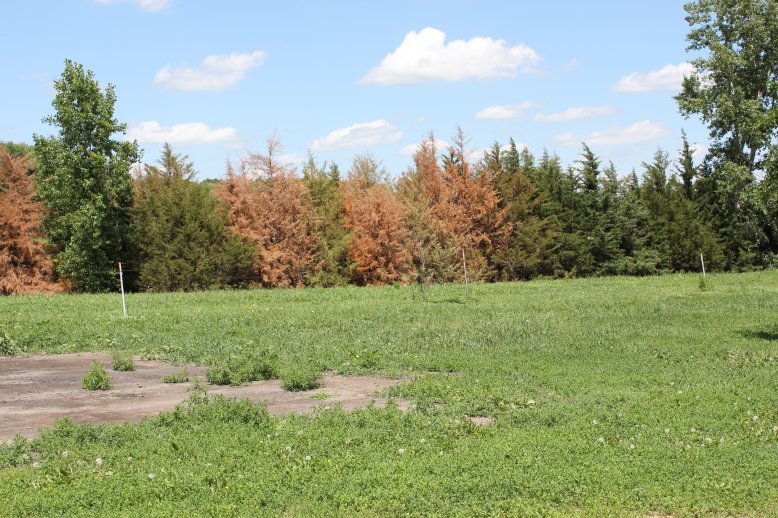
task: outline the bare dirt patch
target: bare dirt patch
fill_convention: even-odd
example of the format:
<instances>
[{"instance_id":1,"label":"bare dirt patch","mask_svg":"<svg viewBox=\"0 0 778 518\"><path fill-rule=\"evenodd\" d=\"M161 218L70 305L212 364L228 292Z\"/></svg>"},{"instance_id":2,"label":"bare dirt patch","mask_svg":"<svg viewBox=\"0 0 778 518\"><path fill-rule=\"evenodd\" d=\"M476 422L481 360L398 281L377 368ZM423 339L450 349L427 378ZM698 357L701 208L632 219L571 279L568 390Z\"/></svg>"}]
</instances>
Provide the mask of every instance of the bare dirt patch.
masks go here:
<instances>
[{"instance_id":1,"label":"bare dirt patch","mask_svg":"<svg viewBox=\"0 0 778 518\"><path fill-rule=\"evenodd\" d=\"M492 417L484 416L471 416L467 419L477 426L487 426L493 424L494 420Z\"/></svg>"},{"instance_id":2,"label":"bare dirt patch","mask_svg":"<svg viewBox=\"0 0 778 518\"><path fill-rule=\"evenodd\" d=\"M180 372L182 367L155 361L135 361L136 371L116 372L111 370L111 355L104 353L79 353L59 355L36 355L21 357L0 357L0 440L9 440L17 433L32 438L40 428L51 426L55 420L68 416L76 423L109 423L138 420L145 417L172 410L189 395L190 383L172 384L162 382L162 376ZM308 413L318 406L338 403L347 410L368 406L372 401L377 406L384 406L387 400L374 394L379 391L404 381L368 376L340 376L325 372L320 389L291 393L283 390L279 380L257 381L238 387L207 385L208 393L266 403L268 411L272 414L282 414L291 412ZM88 391L81 388L81 378L87 371L92 361L102 363L113 377L112 388L107 391ZM186 365L190 376L204 379L206 368L198 365ZM399 407L406 409L409 403L398 400Z\"/></svg>"}]
</instances>

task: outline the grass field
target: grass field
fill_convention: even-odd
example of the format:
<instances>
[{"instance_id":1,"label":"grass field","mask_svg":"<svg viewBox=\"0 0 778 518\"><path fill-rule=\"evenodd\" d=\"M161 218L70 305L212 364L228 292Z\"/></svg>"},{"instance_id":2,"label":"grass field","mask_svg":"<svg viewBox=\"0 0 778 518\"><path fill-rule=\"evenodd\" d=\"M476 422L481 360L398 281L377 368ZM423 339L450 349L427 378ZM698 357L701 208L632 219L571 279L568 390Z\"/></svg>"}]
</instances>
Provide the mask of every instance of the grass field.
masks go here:
<instances>
[{"instance_id":1,"label":"grass field","mask_svg":"<svg viewBox=\"0 0 778 518\"><path fill-rule=\"evenodd\" d=\"M188 294L132 294L127 299L129 317L125 322L117 295L0 298L0 328L24 351L61 352L126 349L141 356L208 363L258 347L276 352L283 363L351 373L382 373L389 376L415 375L412 380L391 390L394 396L410 399L417 406L406 414L393 407L344 413L335 407L312 416L269 417L261 407L195 396L177 411L133 425L75 426L65 421L32 442L20 441L0 448L0 515L288 515L438 515L442 516L517 515L733 515L778 516L778 272L712 276L708 290L700 290L697 275L599 279L479 285L467 297L462 286L407 287L237 291ZM494 418L487 427L471 424L470 415Z\"/></svg>"}]
</instances>

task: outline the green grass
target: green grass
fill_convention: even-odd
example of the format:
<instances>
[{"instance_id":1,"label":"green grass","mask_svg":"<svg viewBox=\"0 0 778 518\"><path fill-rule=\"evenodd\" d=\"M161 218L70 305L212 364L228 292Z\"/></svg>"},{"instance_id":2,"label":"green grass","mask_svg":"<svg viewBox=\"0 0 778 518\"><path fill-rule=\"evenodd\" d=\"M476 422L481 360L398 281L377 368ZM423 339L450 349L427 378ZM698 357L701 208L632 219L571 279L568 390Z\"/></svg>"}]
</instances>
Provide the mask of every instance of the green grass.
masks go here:
<instances>
[{"instance_id":1,"label":"green grass","mask_svg":"<svg viewBox=\"0 0 778 518\"><path fill-rule=\"evenodd\" d=\"M140 294L127 296L129 317L125 322L117 295L0 298L0 327L22 350L57 352L121 349L143 357L214 364L262 350L278 356L279 366L302 365L349 374L380 373L414 378L390 391L393 396L410 399L416 406L406 414L393 407L344 413L335 405L312 416L269 417L259 406L208 398L199 393L177 411L135 424L85 427L63 421L36 440L0 448L0 515L270 515L438 515L443 516L514 515L735 515L778 516L778 378L778 273L712 275L707 290L700 290L698 275L553 281L475 286L468 298L461 286L433 286L423 293L410 287L232 291L189 294ZM494 424L477 428L467 416L492 416Z\"/></svg>"}]
</instances>

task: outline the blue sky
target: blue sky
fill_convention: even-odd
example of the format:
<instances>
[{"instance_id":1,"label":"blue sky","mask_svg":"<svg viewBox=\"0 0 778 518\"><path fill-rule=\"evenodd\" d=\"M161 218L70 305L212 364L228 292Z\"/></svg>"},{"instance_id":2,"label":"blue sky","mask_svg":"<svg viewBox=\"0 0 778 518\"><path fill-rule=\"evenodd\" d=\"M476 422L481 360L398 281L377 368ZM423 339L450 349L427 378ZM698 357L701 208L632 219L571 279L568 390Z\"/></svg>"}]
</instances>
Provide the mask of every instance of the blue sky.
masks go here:
<instances>
[{"instance_id":1,"label":"blue sky","mask_svg":"<svg viewBox=\"0 0 778 518\"><path fill-rule=\"evenodd\" d=\"M0 85L0 139L31 143L33 133L47 134L54 131L40 120L51 113L52 81L60 75L66 58L92 69L101 84L114 83L117 93L116 118L128 124L128 137L138 139L146 162L156 161L163 141L169 141L175 150L189 155L202 179L222 177L227 159L235 160L248 151L263 151L267 137L274 135L282 142L284 159L297 166L311 151L318 161L334 161L345 171L356 153L372 152L394 177L409 167L414 146L431 131L445 144L460 124L476 156L495 141L503 144L511 137L537 155L545 148L558 153L566 164L576 160L584 140L604 161L613 160L621 175L649 160L658 146L676 156L682 127L703 155L708 133L696 119L683 120L672 98L684 73L690 73L685 37L688 30L681 1L628 2L620 1L473 2L443 1L302 1L276 2L181 0L29 0L4 4L0 43L3 80Z\"/></svg>"}]
</instances>

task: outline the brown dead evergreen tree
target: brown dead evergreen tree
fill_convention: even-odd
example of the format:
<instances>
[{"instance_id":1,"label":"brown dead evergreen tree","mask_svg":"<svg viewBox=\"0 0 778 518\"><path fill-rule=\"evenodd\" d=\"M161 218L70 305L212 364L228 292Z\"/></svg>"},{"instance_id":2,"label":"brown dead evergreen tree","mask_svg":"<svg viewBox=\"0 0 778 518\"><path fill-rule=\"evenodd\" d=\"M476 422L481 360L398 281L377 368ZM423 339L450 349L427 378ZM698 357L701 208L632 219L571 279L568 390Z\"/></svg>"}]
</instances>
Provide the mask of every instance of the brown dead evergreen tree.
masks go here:
<instances>
[{"instance_id":1,"label":"brown dead evergreen tree","mask_svg":"<svg viewBox=\"0 0 778 518\"><path fill-rule=\"evenodd\" d=\"M242 159L237 168L229 164L225 180L216 192L217 197L227 206L229 229L255 245L256 251L254 269L256 282L266 287L302 287L310 275L317 270L316 253L318 245L317 216L309 193L304 183L296 177L295 172L279 162L280 144L274 137L268 140L266 154L252 153Z\"/></svg>"},{"instance_id":2,"label":"brown dead evergreen tree","mask_svg":"<svg viewBox=\"0 0 778 518\"><path fill-rule=\"evenodd\" d=\"M62 291L63 285L55 282L52 259L46 252L42 238L41 223L44 208L40 203L34 200L35 194L34 180L31 174L32 160L28 154L13 155L0 145L0 294L26 294Z\"/></svg>"},{"instance_id":3,"label":"brown dead evergreen tree","mask_svg":"<svg viewBox=\"0 0 778 518\"><path fill-rule=\"evenodd\" d=\"M346 229L353 235L348 249L348 258L353 263L352 281L360 285L380 285L406 281L412 271L412 264L407 242L408 232L405 226L405 209L400 199L386 183L386 174L371 155L358 155L355 160L347 179L341 183L344 208L344 222Z\"/></svg>"},{"instance_id":4,"label":"brown dead evergreen tree","mask_svg":"<svg viewBox=\"0 0 778 518\"><path fill-rule=\"evenodd\" d=\"M442 209L449 197L448 188L442 170L438 164L438 147L434 136L431 132L426 140L422 142L413 156L414 165L401 177L399 184L399 194L405 206L406 218L405 224L409 232L409 240L410 250L417 273L417 282L425 284L435 282L452 282L461 278L461 258L458 258L458 246L457 237L451 231L442 217L447 212Z\"/></svg>"}]
</instances>

